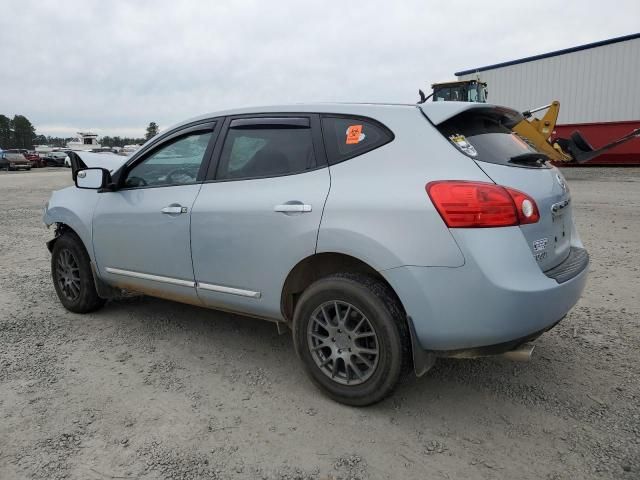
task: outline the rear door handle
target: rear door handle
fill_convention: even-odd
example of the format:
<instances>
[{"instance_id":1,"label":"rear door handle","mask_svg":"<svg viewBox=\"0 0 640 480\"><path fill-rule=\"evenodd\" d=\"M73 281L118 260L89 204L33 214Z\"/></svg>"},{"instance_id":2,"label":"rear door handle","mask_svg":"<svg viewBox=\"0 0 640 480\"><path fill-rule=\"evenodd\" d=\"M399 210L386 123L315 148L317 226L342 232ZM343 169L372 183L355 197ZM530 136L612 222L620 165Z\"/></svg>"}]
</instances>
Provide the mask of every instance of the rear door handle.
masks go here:
<instances>
[{"instance_id":1,"label":"rear door handle","mask_svg":"<svg viewBox=\"0 0 640 480\"><path fill-rule=\"evenodd\" d=\"M307 204L297 203L285 203L287 204L282 204L274 206L274 211L284 213L304 213L312 211L312 206Z\"/></svg>"},{"instance_id":2,"label":"rear door handle","mask_svg":"<svg viewBox=\"0 0 640 480\"><path fill-rule=\"evenodd\" d=\"M162 214L179 214L186 213L188 209L186 207L171 205L173 206L168 206L161 209Z\"/></svg>"}]
</instances>

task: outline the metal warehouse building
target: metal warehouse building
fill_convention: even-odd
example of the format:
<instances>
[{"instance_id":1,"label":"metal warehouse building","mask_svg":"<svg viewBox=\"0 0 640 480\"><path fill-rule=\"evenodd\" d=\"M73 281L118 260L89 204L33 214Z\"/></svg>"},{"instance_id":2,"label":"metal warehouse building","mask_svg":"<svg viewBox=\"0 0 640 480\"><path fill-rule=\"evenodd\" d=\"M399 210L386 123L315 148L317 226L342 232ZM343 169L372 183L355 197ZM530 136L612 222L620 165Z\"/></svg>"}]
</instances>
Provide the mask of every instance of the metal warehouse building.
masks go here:
<instances>
[{"instance_id":1,"label":"metal warehouse building","mask_svg":"<svg viewBox=\"0 0 640 480\"><path fill-rule=\"evenodd\" d=\"M640 33L634 34L492 65L469 69L455 73L459 80L479 79L487 84L489 103L508 106L521 111L559 101L561 105L556 134L562 136L579 129L595 148L640 126ZM602 163L640 163L640 140L634 140L598 158Z\"/></svg>"}]
</instances>

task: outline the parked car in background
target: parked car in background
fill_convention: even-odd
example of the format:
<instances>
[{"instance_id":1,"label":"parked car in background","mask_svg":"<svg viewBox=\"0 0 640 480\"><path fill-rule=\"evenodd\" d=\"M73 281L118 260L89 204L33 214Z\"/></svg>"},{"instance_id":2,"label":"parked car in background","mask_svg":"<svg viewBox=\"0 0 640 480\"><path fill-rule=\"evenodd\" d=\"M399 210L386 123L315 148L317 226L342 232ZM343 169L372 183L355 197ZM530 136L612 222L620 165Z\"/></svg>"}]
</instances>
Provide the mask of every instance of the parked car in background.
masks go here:
<instances>
[{"instance_id":1,"label":"parked car in background","mask_svg":"<svg viewBox=\"0 0 640 480\"><path fill-rule=\"evenodd\" d=\"M27 153L26 152L25 157L31 162L32 168L38 168L46 166L43 160L38 153L32 151Z\"/></svg>"},{"instance_id":2,"label":"parked car in background","mask_svg":"<svg viewBox=\"0 0 640 480\"><path fill-rule=\"evenodd\" d=\"M17 170L21 169L25 170L29 170L32 168L31 163L24 155L23 153L15 153L9 150L5 150L7 151L3 151L0 157L0 169L13 170Z\"/></svg>"},{"instance_id":3,"label":"parked car in background","mask_svg":"<svg viewBox=\"0 0 640 480\"><path fill-rule=\"evenodd\" d=\"M335 400L353 405L369 405L392 393L402 373L412 366L418 376L426 372L438 357L466 358L498 354L528 360L532 341L557 324L578 301L587 281L589 258L574 225L570 192L560 171L545 160L545 155L517 137L511 128L522 120L522 114L504 107L461 102L432 102L419 105L314 104L228 111L192 119L153 138L130 157L72 152L72 175L77 185L53 193L44 211L44 223L56 226L54 239L49 242L53 283L63 307L82 314L101 308L107 298L117 298L122 289L269 320L292 328L295 349L312 381Z\"/></svg>"},{"instance_id":4,"label":"parked car in background","mask_svg":"<svg viewBox=\"0 0 640 480\"><path fill-rule=\"evenodd\" d=\"M35 152L24 149L9 149L4 151L7 153L20 154L25 156L26 159L30 161L32 168L36 168L44 166L39 155Z\"/></svg>"},{"instance_id":5,"label":"parked car in background","mask_svg":"<svg viewBox=\"0 0 640 480\"><path fill-rule=\"evenodd\" d=\"M47 154L44 158L45 165L51 167L60 167L65 166L66 161L67 163L68 161L70 166L69 158L67 153L63 151L55 151Z\"/></svg>"}]
</instances>

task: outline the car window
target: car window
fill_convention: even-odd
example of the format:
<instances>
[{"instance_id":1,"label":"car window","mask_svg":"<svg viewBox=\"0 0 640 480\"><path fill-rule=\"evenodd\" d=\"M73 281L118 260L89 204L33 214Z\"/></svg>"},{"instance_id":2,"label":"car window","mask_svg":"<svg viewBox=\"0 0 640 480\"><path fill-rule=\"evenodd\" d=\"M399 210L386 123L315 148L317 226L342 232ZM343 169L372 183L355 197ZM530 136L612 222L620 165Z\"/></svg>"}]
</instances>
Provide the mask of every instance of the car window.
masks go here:
<instances>
[{"instance_id":1,"label":"car window","mask_svg":"<svg viewBox=\"0 0 640 480\"><path fill-rule=\"evenodd\" d=\"M513 129L523 118L518 112L508 110L501 107L487 107L467 110L445 121L437 126L438 131L455 147L467 156L479 161L505 165L514 166L512 159L527 154L543 153L523 137L519 136ZM533 163L526 165L532 168L547 168L544 163L537 164Z\"/></svg>"},{"instance_id":2,"label":"car window","mask_svg":"<svg viewBox=\"0 0 640 480\"><path fill-rule=\"evenodd\" d=\"M329 162L332 165L368 152L393 140L393 133L383 125L370 119L339 117L327 117L322 117L322 131Z\"/></svg>"},{"instance_id":3,"label":"car window","mask_svg":"<svg viewBox=\"0 0 640 480\"><path fill-rule=\"evenodd\" d=\"M229 128L222 151L216 178L221 179L242 179L294 174L315 168L316 164L312 140L311 128L286 125L270 125L258 126L254 125L249 127Z\"/></svg>"},{"instance_id":4,"label":"car window","mask_svg":"<svg viewBox=\"0 0 640 480\"><path fill-rule=\"evenodd\" d=\"M179 185L192 184L196 182L198 173L210 140L212 132L208 131L189 134L163 145L130 170L127 174L124 183L125 187L133 188L137 187Z\"/></svg>"}]
</instances>

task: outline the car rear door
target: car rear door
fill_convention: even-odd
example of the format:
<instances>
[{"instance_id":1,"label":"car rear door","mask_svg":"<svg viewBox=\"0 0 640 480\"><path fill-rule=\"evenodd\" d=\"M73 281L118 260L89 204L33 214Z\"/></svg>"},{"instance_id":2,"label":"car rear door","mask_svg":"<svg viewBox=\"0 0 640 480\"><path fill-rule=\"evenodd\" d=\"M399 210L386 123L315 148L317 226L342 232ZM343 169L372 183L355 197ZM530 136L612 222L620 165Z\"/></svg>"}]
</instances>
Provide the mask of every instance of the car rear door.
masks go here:
<instances>
[{"instance_id":1,"label":"car rear door","mask_svg":"<svg viewBox=\"0 0 640 480\"><path fill-rule=\"evenodd\" d=\"M145 152L124 169L116 191L99 193L100 197L93 219L93 244L96 261L101 277L114 285L157 296L200 305L195 289L190 242L190 213L203 179L215 141L215 122L207 122L177 131Z\"/></svg>"},{"instance_id":2,"label":"car rear door","mask_svg":"<svg viewBox=\"0 0 640 480\"><path fill-rule=\"evenodd\" d=\"M227 118L223 142L219 142L213 157L218 159L212 166L194 205L191 218L191 240L194 270L199 298L208 306L280 320L280 296L284 282L289 272L300 260L315 253L317 236L323 209L331 184L320 134L318 115L287 115L240 116Z\"/></svg>"}]
</instances>

